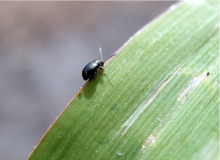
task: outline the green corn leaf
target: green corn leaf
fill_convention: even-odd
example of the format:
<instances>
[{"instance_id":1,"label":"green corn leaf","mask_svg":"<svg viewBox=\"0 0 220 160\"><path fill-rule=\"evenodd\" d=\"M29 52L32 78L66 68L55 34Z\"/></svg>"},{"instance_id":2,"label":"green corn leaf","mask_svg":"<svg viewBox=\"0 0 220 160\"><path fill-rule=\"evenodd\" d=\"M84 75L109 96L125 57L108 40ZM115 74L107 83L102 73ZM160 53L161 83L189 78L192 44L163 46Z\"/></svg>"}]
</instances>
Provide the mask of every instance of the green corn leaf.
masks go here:
<instances>
[{"instance_id":1,"label":"green corn leaf","mask_svg":"<svg viewBox=\"0 0 220 160\"><path fill-rule=\"evenodd\" d=\"M99 71L95 81L90 81L82 88L81 95L77 94L67 106L48 130L30 155L28 159L32 160L49 159L57 160L64 159L79 159L81 160L92 159L96 160L101 159L136 159L157 160L172 159L219 160L219 55L219 1L200 1L196 3L192 1L189 2L182 2L173 6L163 15L139 31L123 46L117 51L117 55L113 57L105 66L105 74Z\"/></svg>"}]
</instances>

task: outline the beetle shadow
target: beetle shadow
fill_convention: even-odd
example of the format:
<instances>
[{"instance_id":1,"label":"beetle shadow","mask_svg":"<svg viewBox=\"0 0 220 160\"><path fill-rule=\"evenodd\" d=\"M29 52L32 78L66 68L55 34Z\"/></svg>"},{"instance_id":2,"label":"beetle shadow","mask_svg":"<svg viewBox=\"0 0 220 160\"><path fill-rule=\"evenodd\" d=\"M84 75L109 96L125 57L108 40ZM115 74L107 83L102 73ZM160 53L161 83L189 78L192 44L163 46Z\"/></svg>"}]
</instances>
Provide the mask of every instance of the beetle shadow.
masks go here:
<instances>
[{"instance_id":1,"label":"beetle shadow","mask_svg":"<svg viewBox=\"0 0 220 160\"><path fill-rule=\"evenodd\" d=\"M88 83L90 83L86 85L88 86L83 88L83 93L85 96L85 98L89 99L93 96L96 91L97 86L100 82L102 84L104 83L103 79L102 75L103 77L103 74L99 72L98 73L95 78L95 80L93 79L87 82Z\"/></svg>"},{"instance_id":2,"label":"beetle shadow","mask_svg":"<svg viewBox=\"0 0 220 160\"><path fill-rule=\"evenodd\" d=\"M94 94L96 91L96 90L98 83L99 83L103 84L104 82L103 76L106 76L106 78L108 82L111 86L114 86L108 77L107 74L104 74L100 72L98 72L98 73L95 80L93 78L92 80L87 82L88 84L83 88L82 93L85 97L86 99L90 99Z\"/></svg>"},{"instance_id":3,"label":"beetle shadow","mask_svg":"<svg viewBox=\"0 0 220 160\"><path fill-rule=\"evenodd\" d=\"M96 91L97 85L98 83L96 81L92 80L88 82L90 84L86 84L88 85L84 87L82 93L85 97L86 99L90 99L94 94Z\"/></svg>"}]
</instances>

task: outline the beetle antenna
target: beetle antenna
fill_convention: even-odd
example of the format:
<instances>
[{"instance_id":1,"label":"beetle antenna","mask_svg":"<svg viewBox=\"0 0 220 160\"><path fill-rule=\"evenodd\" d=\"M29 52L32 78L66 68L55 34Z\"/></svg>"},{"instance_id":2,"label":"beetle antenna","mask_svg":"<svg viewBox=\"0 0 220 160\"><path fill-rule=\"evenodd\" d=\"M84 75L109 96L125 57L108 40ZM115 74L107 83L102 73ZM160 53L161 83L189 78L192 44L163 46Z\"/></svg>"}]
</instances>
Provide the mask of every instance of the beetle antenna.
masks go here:
<instances>
[{"instance_id":1,"label":"beetle antenna","mask_svg":"<svg viewBox=\"0 0 220 160\"><path fill-rule=\"evenodd\" d=\"M102 61L104 61L103 58L102 54L102 50L100 46L99 50L101 57Z\"/></svg>"}]
</instances>

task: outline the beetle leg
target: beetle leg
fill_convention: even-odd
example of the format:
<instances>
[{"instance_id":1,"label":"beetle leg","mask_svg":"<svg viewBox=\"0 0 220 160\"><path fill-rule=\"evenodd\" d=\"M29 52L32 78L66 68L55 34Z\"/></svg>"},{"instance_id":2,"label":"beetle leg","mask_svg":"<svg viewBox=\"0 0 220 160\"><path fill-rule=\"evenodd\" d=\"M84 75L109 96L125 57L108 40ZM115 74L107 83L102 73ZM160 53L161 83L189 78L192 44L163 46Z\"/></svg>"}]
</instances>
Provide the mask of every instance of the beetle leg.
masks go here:
<instances>
[{"instance_id":1,"label":"beetle leg","mask_svg":"<svg viewBox=\"0 0 220 160\"><path fill-rule=\"evenodd\" d=\"M95 76L97 75L97 71L96 71L91 78L92 80L93 78L95 82Z\"/></svg>"},{"instance_id":2,"label":"beetle leg","mask_svg":"<svg viewBox=\"0 0 220 160\"><path fill-rule=\"evenodd\" d=\"M95 74L93 75L92 76L89 80L90 81L93 79Z\"/></svg>"},{"instance_id":3,"label":"beetle leg","mask_svg":"<svg viewBox=\"0 0 220 160\"><path fill-rule=\"evenodd\" d=\"M101 69L103 74L107 74L104 72L105 69L101 67L98 69Z\"/></svg>"},{"instance_id":4,"label":"beetle leg","mask_svg":"<svg viewBox=\"0 0 220 160\"><path fill-rule=\"evenodd\" d=\"M107 74L104 72L104 68L100 67L98 68L103 71L102 72L103 74Z\"/></svg>"},{"instance_id":5,"label":"beetle leg","mask_svg":"<svg viewBox=\"0 0 220 160\"><path fill-rule=\"evenodd\" d=\"M95 82L95 77L97 74L97 72L95 72L94 76L93 74L94 80Z\"/></svg>"},{"instance_id":6,"label":"beetle leg","mask_svg":"<svg viewBox=\"0 0 220 160\"><path fill-rule=\"evenodd\" d=\"M93 78L94 80L95 82L95 77L97 74L97 72L95 72L89 80L90 82Z\"/></svg>"}]
</instances>

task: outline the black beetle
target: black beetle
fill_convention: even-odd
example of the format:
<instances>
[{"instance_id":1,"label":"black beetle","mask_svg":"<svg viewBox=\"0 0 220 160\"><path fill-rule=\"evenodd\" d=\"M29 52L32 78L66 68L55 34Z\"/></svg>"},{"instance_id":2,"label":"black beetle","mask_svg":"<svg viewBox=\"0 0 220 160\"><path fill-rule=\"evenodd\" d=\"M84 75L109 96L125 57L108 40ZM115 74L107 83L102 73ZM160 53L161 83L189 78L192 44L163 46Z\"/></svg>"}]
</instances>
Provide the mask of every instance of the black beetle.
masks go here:
<instances>
[{"instance_id":1,"label":"black beetle","mask_svg":"<svg viewBox=\"0 0 220 160\"><path fill-rule=\"evenodd\" d=\"M100 68L103 72L105 70L102 68L104 65L102 54L101 49L100 47L99 49L101 57L102 60L95 60L87 64L82 71L82 75L84 80L89 80L87 79L92 80L94 78L95 81L95 75L97 75L98 68L99 70ZM114 56L113 54L111 57Z\"/></svg>"}]
</instances>

